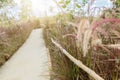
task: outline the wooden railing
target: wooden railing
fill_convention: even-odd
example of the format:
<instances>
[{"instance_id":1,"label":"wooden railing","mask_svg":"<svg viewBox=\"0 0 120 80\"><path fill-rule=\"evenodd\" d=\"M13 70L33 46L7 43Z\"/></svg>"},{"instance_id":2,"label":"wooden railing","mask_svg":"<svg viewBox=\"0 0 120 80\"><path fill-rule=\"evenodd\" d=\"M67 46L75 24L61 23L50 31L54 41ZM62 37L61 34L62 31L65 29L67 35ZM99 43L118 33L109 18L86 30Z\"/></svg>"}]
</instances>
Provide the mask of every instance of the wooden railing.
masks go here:
<instances>
[{"instance_id":1,"label":"wooden railing","mask_svg":"<svg viewBox=\"0 0 120 80\"><path fill-rule=\"evenodd\" d=\"M86 72L92 77L96 80L105 80L97 74L92 70L86 66L79 60L78 60L68 53L60 44L55 41L56 40L51 39L52 43L62 51L64 55L65 55L75 64Z\"/></svg>"}]
</instances>

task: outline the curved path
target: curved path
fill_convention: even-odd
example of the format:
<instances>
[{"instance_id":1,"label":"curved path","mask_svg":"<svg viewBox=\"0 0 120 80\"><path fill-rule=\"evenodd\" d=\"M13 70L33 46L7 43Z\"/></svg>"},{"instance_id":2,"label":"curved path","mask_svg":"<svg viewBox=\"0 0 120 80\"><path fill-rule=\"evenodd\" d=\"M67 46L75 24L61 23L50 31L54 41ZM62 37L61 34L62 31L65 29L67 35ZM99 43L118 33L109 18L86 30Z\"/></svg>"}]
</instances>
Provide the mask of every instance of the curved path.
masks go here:
<instances>
[{"instance_id":1,"label":"curved path","mask_svg":"<svg viewBox=\"0 0 120 80\"><path fill-rule=\"evenodd\" d=\"M42 29L35 29L37 30L33 30L31 34L27 40L19 50L12 56L10 60L5 63L0 69L0 80L50 80L49 72L50 64L50 59L49 57L47 48L45 46L44 39L43 41Z\"/></svg>"}]
</instances>

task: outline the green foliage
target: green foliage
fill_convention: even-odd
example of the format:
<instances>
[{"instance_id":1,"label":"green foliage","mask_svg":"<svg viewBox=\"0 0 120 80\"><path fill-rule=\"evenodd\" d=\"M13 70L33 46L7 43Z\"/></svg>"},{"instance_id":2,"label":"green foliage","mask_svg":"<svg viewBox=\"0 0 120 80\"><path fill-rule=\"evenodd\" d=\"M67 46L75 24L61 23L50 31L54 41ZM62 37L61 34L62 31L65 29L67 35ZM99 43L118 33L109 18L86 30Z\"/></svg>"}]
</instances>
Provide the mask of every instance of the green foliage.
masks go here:
<instances>
[{"instance_id":1,"label":"green foliage","mask_svg":"<svg viewBox=\"0 0 120 80\"><path fill-rule=\"evenodd\" d=\"M83 5L87 4L88 2L88 0L81 0L83 1Z\"/></svg>"},{"instance_id":2,"label":"green foliage","mask_svg":"<svg viewBox=\"0 0 120 80\"><path fill-rule=\"evenodd\" d=\"M8 0L0 0L0 2L6 2Z\"/></svg>"},{"instance_id":3,"label":"green foliage","mask_svg":"<svg viewBox=\"0 0 120 80\"><path fill-rule=\"evenodd\" d=\"M22 7L21 8L20 18L23 19L29 19L32 15L32 4L30 0L21 0L21 2L20 2Z\"/></svg>"},{"instance_id":4,"label":"green foliage","mask_svg":"<svg viewBox=\"0 0 120 80\"><path fill-rule=\"evenodd\" d=\"M66 5L70 4L70 1L72 0L67 0L65 1Z\"/></svg>"},{"instance_id":5,"label":"green foliage","mask_svg":"<svg viewBox=\"0 0 120 80\"><path fill-rule=\"evenodd\" d=\"M8 5L13 3L15 1L11 0L0 0L0 4L1 2L0 7L1 8Z\"/></svg>"},{"instance_id":6,"label":"green foliage","mask_svg":"<svg viewBox=\"0 0 120 80\"><path fill-rule=\"evenodd\" d=\"M0 0L0 26L2 22L3 23L5 24L8 23L14 19L15 19L16 16L12 14L15 14L10 10L14 10L12 9L16 6L16 2L15 4L14 0ZM15 12L16 12L16 11L15 10Z\"/></svg>"},{"instance_id":7,"label":"green foliage","mask_svg":"<svg viewBox=\"0 0 120 80\"><path fill-rule=\"evenodd\" d=\"M81 8L81 7L78 3L77 6L76 4L77 8Z\"/></svg>"},{"instance_id":8,"label":"green foliage","mask_svg":"<svg viewBox=\"0 0 120 80\"><path fill-rule=\"evenodd\" d=\"M114 8L110 9L104 10L102 15L100 16L106 18L111 18L115 17L116 18L120 18L120 8Z\"/></svg>"},{"instance_id":9,"label":"green foliage","mask_svg":"<svg viewBox=\"0 0 120 80\"><path fill-rule=\"evenodd\" d=\"M57 3L59 3L63 9L65 9L68 13L75 14L81 14L79 13L83 10L81 8L85 6L88 2L88 0L82 0L82 2L81 4L79 0L61 0Z\"/></svg>"},{"instance_id":10,"label":"green foliage","mask_svg":"<svg viewBox=\"0 0 120 80\"><path fill-rule=\"evenodd\" d=\"M116 7L120 7L120 0L116 0Z\"/></svg>"}]
</instances>

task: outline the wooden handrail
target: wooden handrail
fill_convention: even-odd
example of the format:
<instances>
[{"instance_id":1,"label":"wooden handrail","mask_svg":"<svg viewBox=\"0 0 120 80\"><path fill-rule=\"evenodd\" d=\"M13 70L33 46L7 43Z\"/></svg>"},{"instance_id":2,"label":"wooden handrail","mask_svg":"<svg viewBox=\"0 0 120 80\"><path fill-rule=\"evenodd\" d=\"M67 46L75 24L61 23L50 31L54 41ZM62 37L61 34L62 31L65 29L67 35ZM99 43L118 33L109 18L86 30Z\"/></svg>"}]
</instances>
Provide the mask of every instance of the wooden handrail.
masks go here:
<instances>
[{"instance_id":1,"label":"wooden handrail","mask_svg":"<svg viewBox=\"0 0 120 80\"><path fill-rule=\"evenodd\" d=\"M72 62L82 69L86 72L92 77L96 80L105 80L97 74L92 70L86 66L79 60L78 60L69 54L61 45L51 38L52 43L62 51Z\"/></svg>"}]
</instances>

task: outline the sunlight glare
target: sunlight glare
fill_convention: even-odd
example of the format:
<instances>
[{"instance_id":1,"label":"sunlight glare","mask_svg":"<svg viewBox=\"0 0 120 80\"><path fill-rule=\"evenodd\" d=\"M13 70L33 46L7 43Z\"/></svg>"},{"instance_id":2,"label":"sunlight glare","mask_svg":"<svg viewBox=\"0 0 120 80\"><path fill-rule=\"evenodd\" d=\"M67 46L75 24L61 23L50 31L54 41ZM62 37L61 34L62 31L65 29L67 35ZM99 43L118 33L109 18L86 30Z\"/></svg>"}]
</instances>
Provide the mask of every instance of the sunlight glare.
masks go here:
<instances>
[{"instance_id":1,"label":"sunlight glare","mask_svg":"<svg viewBox=\"0 0 120 80\"><path fill-rule=\"evenodd\" d=\"M45 4L46 6L46 2L43 0L31 0L32 4L32 8L33 12L36 16L45 16L45 11L47 10Z\"/></svg>"},{"instance_id":2,"label":"sunlight glare","mask_svg":"<svg viewBox=\"0 0 120 80\"><path fill-rule=\"evenodd\" d=\"M46 14L49 15L54 15L57 11L56 4L51 0L31 0L32 4L32 8L34 15L40 17L38 16L42 17L40 16L46 16ZM50 12L50 8L53 7L54 8L54 12L52 13Z\"/></svg>"}]
</instances>

